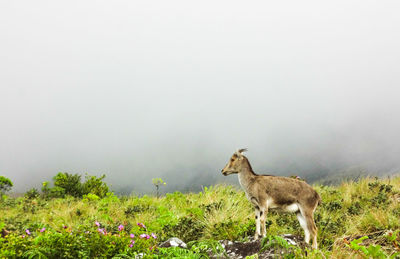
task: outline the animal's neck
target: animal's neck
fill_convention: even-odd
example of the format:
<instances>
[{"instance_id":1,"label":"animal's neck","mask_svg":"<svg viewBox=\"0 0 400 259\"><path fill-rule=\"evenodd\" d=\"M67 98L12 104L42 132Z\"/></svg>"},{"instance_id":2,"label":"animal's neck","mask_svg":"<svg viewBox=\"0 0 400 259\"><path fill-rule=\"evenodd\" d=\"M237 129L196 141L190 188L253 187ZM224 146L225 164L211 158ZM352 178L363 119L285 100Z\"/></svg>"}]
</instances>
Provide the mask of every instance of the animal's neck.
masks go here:
<instances>
[{"instance_id":1,"label":"animal's neck","mask_svg":"<svg viewBox=\"0 0 400 259\"><path fill-rule=\"evenodd\" d=\"M256 175L253 171L250 164L246 159L243 164L242 166L242 170L238 173L239 182L242 187L246 192L249 188L249 185L252 180Z\"/></svg>"}]
</instances>

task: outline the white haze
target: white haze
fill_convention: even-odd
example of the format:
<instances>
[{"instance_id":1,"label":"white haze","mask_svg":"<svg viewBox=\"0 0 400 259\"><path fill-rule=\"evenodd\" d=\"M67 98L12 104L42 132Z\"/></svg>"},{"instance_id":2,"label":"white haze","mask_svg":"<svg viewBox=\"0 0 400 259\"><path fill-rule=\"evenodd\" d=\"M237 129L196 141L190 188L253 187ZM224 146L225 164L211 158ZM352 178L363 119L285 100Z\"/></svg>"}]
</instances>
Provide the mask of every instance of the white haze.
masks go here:
<instances>
[{"instance_id":1,"label":"white haze","mask_svg":"<svg viewBox=\"0 0 400 259\"><path fill-rule=\"evenodd\" d=\"M11 178L17 190L22 191L48 180L58 172L104 174L115 189L139 192L150 192L152 177L164 177L171 189L185 190L226 180L236 181L235 177L223 178L219 172L236 148L248 147L248 156L256 172L285 175L327 174L355 166L377 173L396 173L400 167L400 14L400 1L361 1L46 1L0 1L0 174Z\"/></svg>"}]
</instances>

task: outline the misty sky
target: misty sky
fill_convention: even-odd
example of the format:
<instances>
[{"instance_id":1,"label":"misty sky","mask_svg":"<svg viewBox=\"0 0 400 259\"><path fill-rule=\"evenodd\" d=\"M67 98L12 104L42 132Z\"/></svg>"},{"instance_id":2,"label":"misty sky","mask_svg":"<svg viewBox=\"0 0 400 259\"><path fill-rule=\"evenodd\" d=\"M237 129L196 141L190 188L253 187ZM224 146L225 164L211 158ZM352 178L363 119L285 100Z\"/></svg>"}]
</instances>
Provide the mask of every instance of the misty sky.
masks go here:
<instances>
[{"instance_id":1,"label":"misty sky","mask_svg":"<svg viewBox=\"0 0 400 259\"><path fill-rule=\"evenodd\" d=\"M162 177L174 188L211 179L216 182L223 180L220 171L236 148L249 147L247 155L257 172L283 174L306 174L310 168L333 171L353 166L362 166L373 171L400 171L400 1L349 1L163 1L0 1L0 174L9 177L15 184L14 190L25 190L52 178L57 172L107 174L107 179L115 188L126 187L143 192L151 186L151 177Z\"/></svg>"}]
</instances>

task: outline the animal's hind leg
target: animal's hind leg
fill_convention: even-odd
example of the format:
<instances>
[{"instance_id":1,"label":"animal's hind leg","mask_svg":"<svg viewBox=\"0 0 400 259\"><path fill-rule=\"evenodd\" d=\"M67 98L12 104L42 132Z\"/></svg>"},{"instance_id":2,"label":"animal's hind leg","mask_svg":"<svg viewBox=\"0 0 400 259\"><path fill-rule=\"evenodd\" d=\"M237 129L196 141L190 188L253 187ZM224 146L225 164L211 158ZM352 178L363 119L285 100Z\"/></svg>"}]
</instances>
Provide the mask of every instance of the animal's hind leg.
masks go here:
<instances>
[{"instance_id":1,"label":"animal's hind leg","mask_svg":"<svg viewBox=\"0 0 400 259\"><path fill-rule=\"evenodd\" d=\"M306 217L305 217L310 234L311 232L312 240L312 247L313 249L317 249L318 246L317 241L317 228L314 221L313 216L311 213L310 215L306 215Z\"/></svg>"},{"instance_id":2,"label":"animal's hind leg","mask_svg":"<svg viewBox=\"0 0 400 259\"><path fill-rule=\"evenodd\" d=\"M296 214L301 227L303 228L305 235L305 242L308 244L310 240L310 233L307 222L304 216L299 212L296 213L298 214Z\"/></svg>"}]
</instances>

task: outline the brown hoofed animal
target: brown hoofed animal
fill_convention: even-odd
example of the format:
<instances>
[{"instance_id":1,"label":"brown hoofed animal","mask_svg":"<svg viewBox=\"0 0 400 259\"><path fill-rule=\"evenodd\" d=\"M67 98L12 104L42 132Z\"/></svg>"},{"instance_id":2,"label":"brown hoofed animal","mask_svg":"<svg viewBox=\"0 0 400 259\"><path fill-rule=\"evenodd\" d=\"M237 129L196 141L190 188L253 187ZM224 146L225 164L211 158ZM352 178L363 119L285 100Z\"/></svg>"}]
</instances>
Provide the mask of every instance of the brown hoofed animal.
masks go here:
<instances>
[{"instance_id":1,"label":"brown hoofed animal","mask_svg":"<svg viewBox=\"0 0 400 259\"><path fill-rule=\"evenodd\" d=\"M257 239L261 236L266 237L265 219L269 209L277 209L286 212L292 212L296 213L299 222L305 233L305 242L309 243L311 237L313 242L311 247L317 250L317 229L313 217L314 212L317 206L321 201L319 194L309 185L303 181L286 177L267 175L259 175L255 174L247 158L242 153L247 149L240 149L233 154L226 166L222 170L222 174L226 176L232 174L238 174L240 184L244 190L249 201L254 205L255 209L256 229L255 238Z\"/></svg>"}]
</instances>

